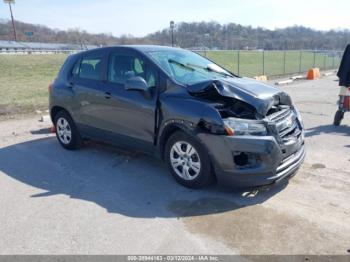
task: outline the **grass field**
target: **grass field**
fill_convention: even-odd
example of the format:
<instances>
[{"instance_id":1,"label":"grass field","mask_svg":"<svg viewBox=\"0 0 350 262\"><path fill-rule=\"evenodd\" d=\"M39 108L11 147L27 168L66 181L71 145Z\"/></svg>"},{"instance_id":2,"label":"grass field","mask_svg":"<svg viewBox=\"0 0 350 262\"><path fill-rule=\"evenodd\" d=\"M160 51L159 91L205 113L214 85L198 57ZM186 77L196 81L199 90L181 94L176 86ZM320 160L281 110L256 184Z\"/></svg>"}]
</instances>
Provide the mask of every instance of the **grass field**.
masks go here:
<instances>
[{"instance_id":1,"label":"grass field","mask_svg":"<svg viewBox=\"0 0 350 262\"><path fill-rule=\"evenodd\" d=\"M209 51L205 52L199 52L200 54L205 56L235 73L241 76L245 76L252 77L260 75L265 75L272 77L302 73L315 66L323 70L337 68L340 62L342 53L336 52L329 52L315 53L311 51L264 51L266 52L258 51Z\"/></svg>"},{"instance_id":2,"label":"grass field","mask_svg":"<svg viewBox=\"0 0 350 262\"><path fill-rule=\"evenodd\" d=\"M0 115L33 112L36 110L44 109L48 109L48 86L55 78L60 67L67 55L0 55L0 89L1 93L0 100Z\"/></svg>"},{"instance_id":3,"label":"grass field","mask_svg":"<svg viewBox=\"0 0 350 262\"><path fill-rule=\"evenodd\" d=\"M48 86L55 78L59 69L67 55L59 54L54 55L0 55L0 115L35 112L35 110L47 109L48 105ZM306 71L314 65L323 69L330 69L338 67L340 60L340 54L334 57L334 53L318 53L314 56L313 52L303 51L300 58L300 51L287 51L284 56L284 51L265 51L264 56L262 51L239 51L239 67L238 64L238 51L208 51L203 55L241 76L247 76L251 77L265 73L267 76L276 76L280 75L293 74Z\"/></svg>"}]
</instances>

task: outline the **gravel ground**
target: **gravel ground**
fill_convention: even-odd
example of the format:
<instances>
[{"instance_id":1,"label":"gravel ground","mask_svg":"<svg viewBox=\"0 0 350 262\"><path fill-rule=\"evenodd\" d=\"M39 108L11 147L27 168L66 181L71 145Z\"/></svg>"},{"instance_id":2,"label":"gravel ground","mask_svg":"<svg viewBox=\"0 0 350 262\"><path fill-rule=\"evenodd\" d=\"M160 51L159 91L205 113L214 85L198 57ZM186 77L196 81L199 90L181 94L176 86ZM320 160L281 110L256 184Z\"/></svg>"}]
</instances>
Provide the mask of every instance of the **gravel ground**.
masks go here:
<instances>
[{"instance_id":1,"label":"gravel ground","mask_svg":"<svg viewBox=\"0 0 350 262\"><path fill-rule=\"evenodd\" d=\"M333 116L336 110L337 88L336 78L332 76L320 80L312 81L301 81L282 88L290 93L303 115L307 132L307 158L300 172L290 181L263 191L251 190L246 192L214 186L200 191L189 190L176 184L170 176L166 168L159 160L140 153L131 152L91 142L81 150L73 152L63 150L49 130L50 123L39 123L37 117L0 121L0 254L348 254L350 247L350 113L339 128L332 127Z\"/></svg>"}]
</instances>

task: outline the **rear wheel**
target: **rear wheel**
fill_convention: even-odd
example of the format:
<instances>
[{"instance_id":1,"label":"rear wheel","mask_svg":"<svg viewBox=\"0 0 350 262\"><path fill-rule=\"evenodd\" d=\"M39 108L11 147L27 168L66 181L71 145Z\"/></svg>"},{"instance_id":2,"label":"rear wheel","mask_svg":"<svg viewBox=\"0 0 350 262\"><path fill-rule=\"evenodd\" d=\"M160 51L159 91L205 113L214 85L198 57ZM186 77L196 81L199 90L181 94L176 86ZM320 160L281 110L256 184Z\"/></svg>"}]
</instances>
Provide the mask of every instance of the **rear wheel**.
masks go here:
<instances>
[{"instance_id":1,"label":"rear wheel","mask_svg":"<svg viewBox=\"0 0 350 262\"><path fill-rule=\"evenodd\" d=\"M340 110L338 110L335 115L334 120L334 124L335 126L339 126L340 125L342 120L344 116L344 112Z\"/></svg>"},{"instance_id":2,"label":"rear wheel","mask_svg":"<svg viewBox=\"0 0 350 262\"><path fill-rule=\"evenodd\" d=\"M211 171L210 159L208 154L202 145L194 138L183 132L176 132L168 139L165 150L165 158L169 169L173 176L180 184L190 188L201 188L212 183L214 179L214 177Z\"/></svg>"},{"instance_id":3,"label":"rear wheel","mask_svg":"<svg viewBox=\"0 0 350 262\"><path fill-rule=\"evenodd\" d=\"M82 144L82 139L80 134L76 127L76 126L73 120L70 116L66 111L59 111L55 117L54 123L55 123L56 136L60 144L66 149L70 150L74 150L80 148Z\"/></svg>"}]
</instances>

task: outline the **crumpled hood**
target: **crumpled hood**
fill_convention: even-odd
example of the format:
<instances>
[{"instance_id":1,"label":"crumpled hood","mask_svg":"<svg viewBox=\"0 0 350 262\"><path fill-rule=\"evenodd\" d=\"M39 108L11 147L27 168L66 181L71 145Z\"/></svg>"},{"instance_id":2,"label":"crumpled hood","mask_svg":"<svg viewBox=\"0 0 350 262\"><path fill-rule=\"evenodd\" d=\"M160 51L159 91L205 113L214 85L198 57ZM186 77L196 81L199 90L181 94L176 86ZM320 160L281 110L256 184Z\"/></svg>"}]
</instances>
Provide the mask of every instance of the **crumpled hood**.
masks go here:
<instances>
[{"instance_id":1,"label":"crumpled hood","mask_svg":"<svg viewBox=\"0 0 350 262\"><path fill-rule=\"evenodd\" d=\"M215 88L217 92L221 95L225 97L231 97L240 100L249 104L253 106L259 114L265 116L269 110L273 105L282 104L291 106L292 104L291 100L288 94L273 86L248 78L240 78L223 78L219 80L211 80L203 82L188 86L188 92L194 94L206 93Z\"/></svg>"}]
</instances>

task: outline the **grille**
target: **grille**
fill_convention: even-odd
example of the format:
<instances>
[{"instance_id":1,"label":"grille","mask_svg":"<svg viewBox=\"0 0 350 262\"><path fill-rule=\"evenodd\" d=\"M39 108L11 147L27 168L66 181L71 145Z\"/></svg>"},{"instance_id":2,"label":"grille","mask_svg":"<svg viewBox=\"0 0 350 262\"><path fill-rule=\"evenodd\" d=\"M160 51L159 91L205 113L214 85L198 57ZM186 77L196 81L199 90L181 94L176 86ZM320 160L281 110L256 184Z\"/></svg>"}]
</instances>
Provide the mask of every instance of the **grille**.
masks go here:
<instances>
[{"instance_id":1,"label":"grille","mask_svg":"<svg viewBox=\"0 0 350 262\"><path fill-rule=\"evenodd\" d=\"M297 137L301 134L301 130L298 123L297 118L294 112L289 108L285 108L269 116L268 115L269 120L275 124L278 135L283 141L288 140L292 138Z\"/></svg>"}]
</instances>

